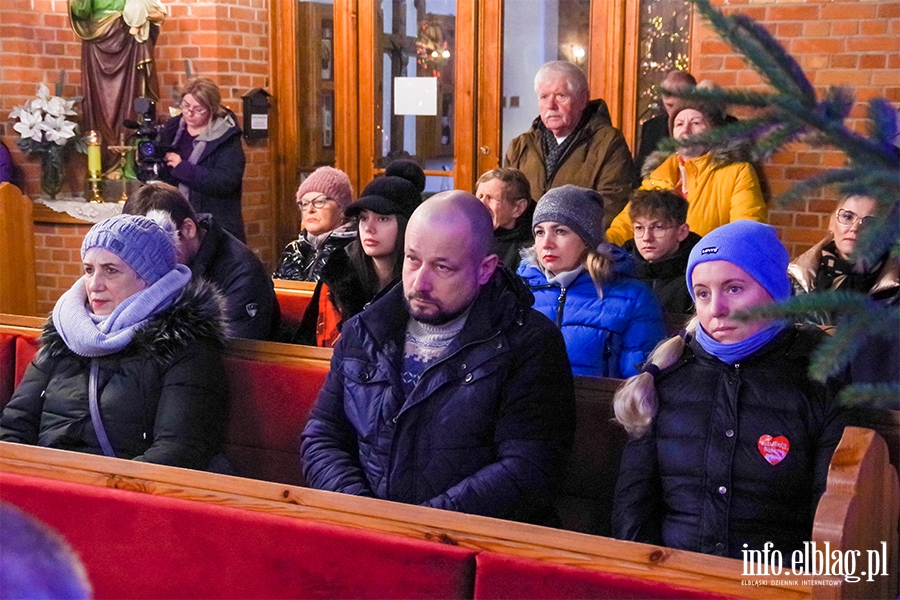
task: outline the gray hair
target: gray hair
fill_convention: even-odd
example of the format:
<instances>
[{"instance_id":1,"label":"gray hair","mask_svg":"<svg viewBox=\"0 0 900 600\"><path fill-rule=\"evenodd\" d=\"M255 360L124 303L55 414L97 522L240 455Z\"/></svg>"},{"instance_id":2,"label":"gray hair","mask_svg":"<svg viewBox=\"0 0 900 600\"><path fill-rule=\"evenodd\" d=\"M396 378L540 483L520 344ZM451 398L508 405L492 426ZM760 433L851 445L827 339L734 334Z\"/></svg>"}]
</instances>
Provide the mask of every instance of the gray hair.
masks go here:
<instances>
[{"instance_id":1,"label":"gray hair","mask_svg":"<svg viewBox=\"0 0 900 600\"><path fill-rule=\"evenodd\" d=\"M560 78L566 79L568 91L575 97L587 97L589 94L589 87L587 77L580 67L568 61L552 61L544 64L538 71L534 80L534 84L535 92L538 93L539 84Z\"/></svg>"}]
</instances>

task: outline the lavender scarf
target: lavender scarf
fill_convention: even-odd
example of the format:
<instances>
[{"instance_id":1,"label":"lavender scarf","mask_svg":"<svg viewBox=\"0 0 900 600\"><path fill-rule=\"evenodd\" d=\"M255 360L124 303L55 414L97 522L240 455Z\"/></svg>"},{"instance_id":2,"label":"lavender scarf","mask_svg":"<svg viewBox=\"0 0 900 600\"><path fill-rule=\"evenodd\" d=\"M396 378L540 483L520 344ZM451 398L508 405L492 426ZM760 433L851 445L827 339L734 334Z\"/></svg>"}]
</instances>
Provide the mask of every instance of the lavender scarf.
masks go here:
<instances>
[{"instance_id":1,"label":"lavender scarf","mask_svg":"<svg viewBox=\"0 0 900 600\"><path fill-rule=\"evenodd\" d=\"M105 356L120 351L130 343L136 332L153 316L173 304L191 279L191 272L185 265L178 265L152 285L132 295L119 304L111 314L102 316L93 314L87 305L87 294L83 278L79 279L73 286L60 297L52 312L54 325L68 348L79 356L90 357Z\"/></svg>"}]
</instances>

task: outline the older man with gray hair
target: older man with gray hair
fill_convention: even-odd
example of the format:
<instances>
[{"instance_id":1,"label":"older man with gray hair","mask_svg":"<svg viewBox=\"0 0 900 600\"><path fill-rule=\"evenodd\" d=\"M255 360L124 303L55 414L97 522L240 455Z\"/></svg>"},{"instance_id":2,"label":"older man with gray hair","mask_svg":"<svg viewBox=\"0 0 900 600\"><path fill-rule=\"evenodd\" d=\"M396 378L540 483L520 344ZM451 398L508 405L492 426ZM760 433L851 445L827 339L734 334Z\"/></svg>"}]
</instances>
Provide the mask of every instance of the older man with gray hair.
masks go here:
<instances>
[{"instance_id":1,"label":"older man with gray hair","mask_svg":"<svg viewBox=\"0 0 900 600\"><path fill-rule=\"evenodd\" d=\"M550 189L570 184L598 191L604 197L605 215L604 221L607 228L612 220L626 205L635 177L632 156L622 133L612 125L607 105L603 99L590 100L587 77L579 67L566 61L551 61L542 66L535 77L535 90L538 96L540 116L534 120L531 129L513 140L506 152L505 166L517 168L529 178L533 198L540 198Z\"/></svg>"},{"instance_id":2,"label":"older man with gray hair","mask_svg":"<svg viewBox=\"0 0 900 600\"><path fill-rule=\"evenodd\" d=\"M407 227L402 282L344 325L327 377L301 438L303 473L310 487L455 511L539 523L553 523L553 500L563 476L574 434L575 414L573 377L562 336L550 320L531 308L533 296L515 276L497 267L498 257L490 252L494 232L490 212L472 194L452 190L430 198L414 212Z\"/></svg>"}]
</instances>

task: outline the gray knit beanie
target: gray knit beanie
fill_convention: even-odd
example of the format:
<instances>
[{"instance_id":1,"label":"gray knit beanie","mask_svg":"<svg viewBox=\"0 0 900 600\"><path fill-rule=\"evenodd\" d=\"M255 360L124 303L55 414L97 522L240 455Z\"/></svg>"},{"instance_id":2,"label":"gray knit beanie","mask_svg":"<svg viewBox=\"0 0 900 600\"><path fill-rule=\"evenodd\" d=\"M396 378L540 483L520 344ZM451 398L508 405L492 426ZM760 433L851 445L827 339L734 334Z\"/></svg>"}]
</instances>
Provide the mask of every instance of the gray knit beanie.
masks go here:
<instances>
[{"instance_id":1,"label":"gray knit beanie","mask_svg":"<svg viewBox=\"0 0 900 600\"><path fill-rule=\"evenodd\" d=\"M153 284L176 267L177 262L176 249L171 236L155 222L148 217L133 215L119 215L99 222L93 226L85 237L81 249L82 260L90 248L102 248L116 255L130 267L148 286Z\"/></svg>"},{"instance_id":2,"label":"gray knit beanie","mask_svg":"<svg viewBox=\"0 0 900 600\"><path fill-rule=\"evenodd\" d=\"M559 223L569 228L581 238L588 247L593 250L606 241L604 230L604 201L602 196L594 190L571 185L550 189L539 201L536 206L532 222L532 228L543 222L554 222Z\"/></svg>"}]
</instances>

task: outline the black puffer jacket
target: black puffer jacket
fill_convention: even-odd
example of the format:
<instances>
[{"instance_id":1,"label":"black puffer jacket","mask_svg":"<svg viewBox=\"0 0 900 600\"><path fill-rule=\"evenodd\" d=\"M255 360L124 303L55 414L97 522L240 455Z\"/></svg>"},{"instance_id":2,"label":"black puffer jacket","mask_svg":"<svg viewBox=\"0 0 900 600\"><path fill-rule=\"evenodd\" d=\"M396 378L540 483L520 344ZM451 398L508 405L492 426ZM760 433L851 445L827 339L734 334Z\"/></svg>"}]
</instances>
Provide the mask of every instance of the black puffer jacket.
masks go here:
<instances>
[{"instance_id":1,"label":"black puffer jacket","mask_svg":"<svg viewBox=\"0 0 900 600\"><path fill-rule=\"evenodd\" d=\"M272 280L260 259L245 245L219 225L218 221L208 214L200 214L197 225L206 232L197 254L189 265L193 276L204 279L216 285L225 298L225 317L230 337L264 340L273 339L277 331L280 314Z\"/></svg>"},{"instance_id":2,"label":"black puffer jacket","mask_svg":"<svg viewBox=\"0 0 900 600\"><path fill-rule=\"evenodd\" d=\"M205 469L219 448L225 417L227 393L221 351L223 341L222 300L209 283L194 280L185 290L175 305L153 317L124 350L100 358L98 396L100 412L107 435L117 457L188 468ZM76 355L66 346L52 322L48 320L41 338L41 349L0 417L0 440L98 454L103 454L92 424L89 408L88 385L91 359Z\"/></svg>"},{"instance_id":3,"label":"black puffer jacket","mask_svg":"<svg viewBox=\"0 0 900 600\"><path fill-rule=\"evenodd\" d=\"M757 354L733 366L721 362L692 341L679 361L656 377L660 411L650 433L626 444L617 484L613 520L614 535L619 538L741 559L744 544L757 551L769 540L786 558L812 536L812 523L819 498L824 491L830 459L843 433L843 415L835 398L837 385L822 386L806 376L810 353L825 334L816 328L789 329L774 339Z\"/></svg>"},{"instance_id":4,"label":"black puffer jacket","mask_svg":"<svg viewBox=\"0 0 900 600\"><path fill-rule=\"evenodd\" d=\"M331 363L331 369L301 438L304 475L310 487L482 515L536 522L546 521L551 514L551 505L564 472L574 433L574 384L562 336L548 319L530 308L532 297L525 287L500 268L477 296L463 328L442 357L427 369L408 398L401 380L405 333L409 317L399 284L345 324Z\"/></svg>"},{"instance_id":5,"label":"black puffer jacket","mask_svg":"<svg viewBox=\"0 0 900 600\"><path fill-rule=\"evenodd\" d=\"M306 231L302 231L297 239L291 242L285 247L278 265L273 275L274 279L318 282L324 266L333 254L343 249L358 237L356 227L343 227L331 232L318 248L314 247L308 239Z\"/></svg>"},{"instance_id":6,"label":"black puffer jacket","mask_svg":"<svg viewBox=\"0 0 900 600\"><path fill-rule=\"evenodd\" d=\"M636 268L635 277L650 287L665 313L692 313L694 306L693 301L687 288L686 277L687 265L691 250L702 237L691 231L687 238L681 242L677 250L672 256L652 263L643 258L633 238L625 242L622 247L631 254L635 261Z\"/></svg>"}]
</instances>

